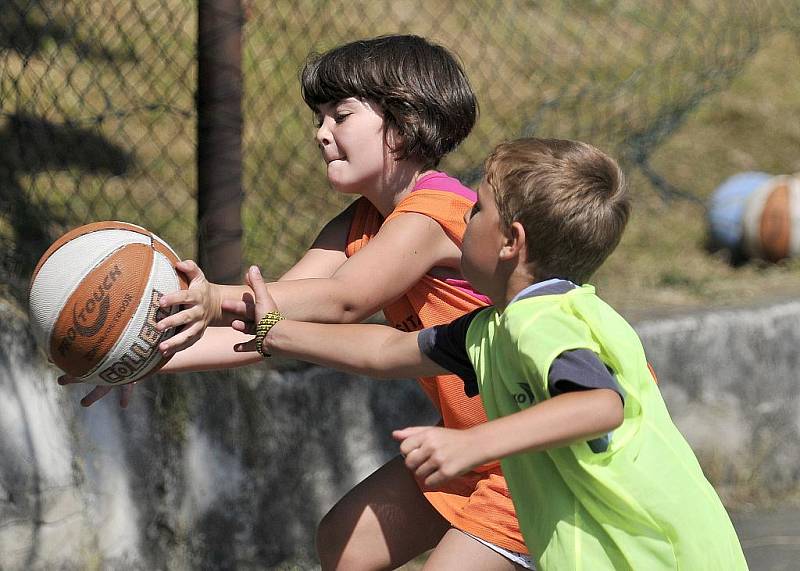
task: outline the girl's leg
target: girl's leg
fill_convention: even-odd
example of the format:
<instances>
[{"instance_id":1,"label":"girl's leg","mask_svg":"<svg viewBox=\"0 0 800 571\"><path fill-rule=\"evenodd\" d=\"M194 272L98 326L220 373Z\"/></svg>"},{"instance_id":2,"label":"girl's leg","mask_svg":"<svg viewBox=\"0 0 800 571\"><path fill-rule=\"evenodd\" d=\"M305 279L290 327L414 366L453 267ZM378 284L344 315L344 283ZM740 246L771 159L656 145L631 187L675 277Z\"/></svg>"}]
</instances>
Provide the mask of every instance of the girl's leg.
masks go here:
<instances>
[{"instance_id":1,"label":"girl's leg","mask_svg":"<svg viewBox=\"0 0 800 571\"><path fill-rule=\"evenodd\" d=\"M515 571L519 570L524 571L524 567L517 565L499 553L491 549L473 538L454 528L450 528L427 559L423 571Z\"/></svg>"},{"instance_id":2,"label":"girl's leg","mask_svg":"<svg viewBox=\"0 0 800 571\"><path fill-rule=\"evenodd\" d=\"M448 522L428 503L411 474L406 468L402 457L398 456L380 468L346 494L324 517L318 528L316 542L322 570L372 571L382 569L394 569L437 545L450 527Z\"/></svg>"}]
</instances>

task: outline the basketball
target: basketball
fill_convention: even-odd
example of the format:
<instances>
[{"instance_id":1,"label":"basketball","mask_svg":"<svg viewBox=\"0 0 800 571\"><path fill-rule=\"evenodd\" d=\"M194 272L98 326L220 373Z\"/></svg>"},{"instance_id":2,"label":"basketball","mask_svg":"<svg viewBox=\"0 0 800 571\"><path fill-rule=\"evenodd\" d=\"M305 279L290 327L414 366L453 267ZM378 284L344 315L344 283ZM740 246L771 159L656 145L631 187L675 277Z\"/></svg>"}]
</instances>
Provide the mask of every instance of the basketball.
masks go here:
<instances>
[{"instance_id":1,"label":"basketball","mask_svg":"<svg viewBox=\"0 0 800 571\"><path fill-rule=\"evenodd\" d=\"M798 176L783 175L772 177L748 197L743 214L743 239L745 252L750 257L776 262L786 258L799 256L800 252L800 180Z\"/></svg>"},{"instance_id":2,"label":"basketball","mask_svg":"<svg viewBox=\"0 0 800 571\"><path fill-rule=\"evenodd\" d=\"M67 233L52 244L39 260L32 275L29 293L29 312L32 332L52 362L66 373L84 382L101 385L120 385L135 381L160 368L166 361L157 350L158 344L172 335L173 331L158 333L155 323L171 313L159 309L158 301L163 294L188 287L185 280L174 268L179 258L168 244L144 228L123 222L105 221L82 226Z\"/></svg>"},{"instance_id":3,"label":"basketball","mask_svg":"<svg viewBox=\"0 0 800 571\"><path fill-rule=\"evenodd\" d=\"M714 190L708 203L708 223L711 246L716 249L723 248L735 253L739 252L742 247L744 209L748 198L754 192L774 176L767 173L754 171L736 174L727 179Z\"/></svg>"}]
</instances>

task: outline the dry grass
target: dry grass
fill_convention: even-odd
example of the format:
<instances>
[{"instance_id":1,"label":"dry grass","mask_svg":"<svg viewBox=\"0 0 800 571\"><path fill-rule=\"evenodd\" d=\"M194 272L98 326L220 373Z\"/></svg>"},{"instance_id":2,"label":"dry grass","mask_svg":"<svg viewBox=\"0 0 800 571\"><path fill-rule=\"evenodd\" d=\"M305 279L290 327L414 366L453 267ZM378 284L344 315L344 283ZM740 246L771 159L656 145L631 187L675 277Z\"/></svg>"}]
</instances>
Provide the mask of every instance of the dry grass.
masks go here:
<instances>
[{"instance_id":1,"label":"dry grass","mask_svg":"<svg viewBox=\"0 0 800 571\"><path fill-rule=\"evenodd\" d=\"M699 306L764 303L777 297L796 296L800 288L800 261L792 260L779 264L750 263L738 268L732 267L723 255L710 255L704 247L706 236L705 210L702 205L683 200L663 201L650 191L641 177L635 176L631 182L636 196L633 217L622 244L594 279L605 297L626 312L635 315ZM800 110L800 53L796 38L784 33L770 39L727 90L709 97L673 137L657 150L653 160L655 168L680 188L705 200L724 179L739 172L755 170L780 174L800 171L800 123L796 119Z\"/></svg>"},{"instance_id":2,"label":"dry grass","mask_svg":"<svg viewBox=\"0 0 800 571\"><path fill-rule=\"evenodd\" d=\"M729 175L751 169L782 173L800 170L800 121L800 62L796 37L784 20L785 31L769 36L764 29L778 29L765 6L792 6L792 1L748 4L694 0L652 2L646 10L636 0L586 2L498 3L492 11L470 3L400 1L388 3L360 0L347 4L281 0L268 5L252 2L245 30L244 261L260 263L276 276L294 262L321 227L347 200L328 191L311 137L312 121L299 96L297 73L309 50L323 50L348 39L401 31L425 35L450 47L462 60L481 102L480 122L467 141L441 166L454 174L473 170L497 141L526 134L587 139L617 155L630 152L631 137L650 137L656 146L650 162L666 179L692 196L704 198ZM81 170L80 165L12 173L30 202L44 203L74 224L105 218L120 218L143 224L163 235L185 257L194 257L195 193L193 92L196 72L192 62L196 21L192 4L179 0L154 0L116 6L99 0L70 0L59 10L40 10L22 0L13 1L24 6L27 27L56 23L63 31L47 36L31 55L0 50L0 130L8 117L20 112L61 124L72 121L131 153L134 166L121 175ZM636 208L625 239L595 280L603 296L629 314L690 306L750 302L795 291L800 277L798 263L732 269L724 259L705 252L705 213L701 205L681 199L665 202L629 163ZM664 119L676 119L677 132L647 132ZM8 222L0 212L0 232L8 233ZM746 65L728 86L730 76L743 61ZM760 50L749 60L751 44ZM703 99L703 92L722 90Z\"/></svg>"}]
</instances>

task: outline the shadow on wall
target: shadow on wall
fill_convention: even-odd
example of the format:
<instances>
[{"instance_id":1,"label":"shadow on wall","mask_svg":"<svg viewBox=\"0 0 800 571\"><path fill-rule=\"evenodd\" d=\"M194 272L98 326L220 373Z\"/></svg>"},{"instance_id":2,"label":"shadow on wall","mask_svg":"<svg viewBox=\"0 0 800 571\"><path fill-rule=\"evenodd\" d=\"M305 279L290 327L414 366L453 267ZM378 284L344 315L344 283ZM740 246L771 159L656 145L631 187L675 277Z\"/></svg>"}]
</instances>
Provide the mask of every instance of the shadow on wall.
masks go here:
<instances>
[{"instance_id":1,"label":"shadow on wall","mask_svg":"<svg viewBox=\"0 0 800 571\"><path fill-rule=\"evenodd\" d=\"M24 297L28 279L39 256L67 226L81 220L81 216L72 210L67 190L39 181L37 189L26 188L25 178L45 172L74 170L76 183L82 173L118 176L130 171L134 161L131 154L87 126L71 123L60 124L20 111L26 107L43 108L42 102L26 101L26 86L12 78L0 91L0 101L5 105L0 111L0 244L3 250L0 266L0 277L12 286L12 292L19 300ZM65 19L60 3L41 0L6 0L0 3L0 52L13 51L19 55L23 68L49 45L63 46L68 44L71 51L83 59L112 60L134 60L133 52L113 52L95 42L78 38ZM30 86L28 92L36 97L37 86Z\"/></svg>"},{"instance_id":2,"label":"shadow on wall","mask_svg":"<svg viewBox=\"0 0 800 571\"><path fill-rule=\"evenodd\" d=\"M291 562L301 569L314 568L314 533L319 520L343 493L399 451L390 431L410 425L435 423L438 417L415 381L372 381L316 367L297 366L280 371L261 366L204 374L158 376L138 384L130 408L121 411L115 398L108 398L85 410L78 405L85 386L59 387L55 382L56 373L34 346L24 314L15 304L0 300L0 410L0 559L3 570L96 567L119 569L271 568Z\"/></svg>"},{"instance_id":3,"label":"shadow on wall","mask_svg":"<svg viewBox=\"0 0 800 571\"><path fill-rule=\"evenodd\" d=\"M85 40L76 36L73 23L65 12L64 3L60 0L4 0L0 5L0 50L14 50L26 59L31 57L44 50L47 45L54 44L58 46L69 45L71 50L82 59L89 59L97 61L137 61L136 53L131 49L125 50L112 50L94 40Z\"/></svg>"},{"instance_id":4,"label":"shadow on wall","mask_svg":"<svg viewBox=\"0 0 800 571\"><path fill-rule=\"evenodd\" d=\"M22 115L10 115L0 129L0 215L12 230L13 251L5 254L13 256L17 278L29 276L37 259L57 236L53 232L60 232L68 222L70 212L68 199L63 201L64 207L57 213L46 200L26 190L21 178L47 171L77 169L82 172L121 175L128 171L132 163L130 154L102 137L86 129L64 125L56 125L45 120Z\"/></svg>"}]
</instances>

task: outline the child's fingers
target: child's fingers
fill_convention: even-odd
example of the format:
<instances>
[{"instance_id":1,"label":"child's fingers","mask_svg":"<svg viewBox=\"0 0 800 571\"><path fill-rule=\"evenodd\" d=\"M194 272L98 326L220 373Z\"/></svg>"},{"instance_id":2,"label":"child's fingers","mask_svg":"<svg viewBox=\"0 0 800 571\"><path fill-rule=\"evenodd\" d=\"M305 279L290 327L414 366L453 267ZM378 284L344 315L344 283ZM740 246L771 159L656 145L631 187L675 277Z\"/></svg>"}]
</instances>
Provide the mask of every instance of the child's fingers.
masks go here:
<instances>
[{"instance_id":1,"label":"child's fingers","mask_svg":"<svg viewBox=\"0 0 800 571\"><path fill-rule=\"evenodd\" d=\"M255 311L254 312L254 321L257 321L269 312L277 309L275 302L269 293L267 286L261 274L260 269L256 266L252 266L248 273L248 279L253 290ZM243 300L247 303L247 298Z\"/></svg>"},{"instance_id":2,"label":"child's fingers","mask_svg":"<svg viewBox=\"0 0 800 571\"><path fill-rule=\"evenodd\" d=\"M412 435L404 439L401 443L400 447L400 451L403 456L407 457L410 453L419 448L420 443L416 437Z\"/></svg>"},{"instance_id":3,"label":"child's fingers","mask_svg":"<svg viewBox=\"0 0 800 571\"><path fill-rule=\"evenodd\" d=\"M251 335L255 335L256 329L254 322L250 321L234 320L231 324L232 328L240 332Z\"/></svg>"},{"instance_id":4,"label":"child's fingers","mask_svg":"<svg viewBox=\"0 0 800 571\"><path fill-rule=\"evenodd\" d=\"M120 387L120 399L119 403L121 408L126 408L128 407L133 390L133 388L136 383L135 381L128 384L124 385Z\"/></svg>"},{"instance_id":5,"label":"child's fingers","mask_svg":"<svg viewBox=\"0 0 800 571\"><path fill-rule=\"evenodd\" d=\"M113 387L103 386L98 386L93 389L85 396L81 399L80 403L82 407L88 407L90 406L105 396L111 391Z\"/></svg>"},{"instance_id":6,"label":"child's fingers","mask_svg":"<svg viewBox=\"0 0 800 571\"><path fill-rule=\"evenodd\" d=\"M252 340L234 345L234 352L252 352L256 351L256 344L255 340Z\"/></svg>"},{"instance_id":7,"label":"child's fingers","mask_svg":"<svg viewBox=\"0 0 800 571\"><path fill-rule=\"evenodd\" d=\"M436 473L439 469L439 466L429 458L427 458L426 461L418 465L414 471L416 477L426 482L427 483L429 477Z\"/></svg>"},{"instance_id":8,"label":"child's fingers","mask_svg":"<svg viewBox=\"0 0 800 571\"><path fill-rule=\"evenodd\" d=\"M430 428L429 426L414 426L401 429L399 429L392 432L392 436L395 440L402 441L409 437L419 433Z\"/></svg>"},{"instance_id":9,"label":"child's fingers","mask_svg":"<svg viewBox=\"0 0 800 571\"><path fill-rule=\"evenodd\" d=\"M248 320L254 320L254 304L241 300L232 300L226 299L221 302L221 306L223 311Z\"/></svg>"},{"instance_id":10,"label":"child's fingers","mask_svg":"<svg viewBox=\"0 0 800 571\"><path fill-rule=\"evenodd\" d=\"M177 352L185 349L189 347L199 340L202 335L204 329L200 323L196 322L185 328L169 339L159 344L159 351L165 356L169 356Z\"/></svg>"},{"instance_id":11,"label":"child's fingers","mask_svg":"<svg viewBox=\"0 0 800 571\"><path fill-rule=\"evenodd\" d=\"M156 329L160 332L162 332L172 328L181 326L196 320L199 310L191 311L195 308L189 308L168 316L160 320L156 324Z\"/></svg>"},{"instance_id":12,"label":"child's fingers","mask_svg":"<svg viewBox=\"0 0 800 571\"><path fill-rule=\"evenodd\" d=\"M419 475L418 471L430 458L430 454L425 451L421 448L417 447L404 454L406 467Z\"/></svg>"},{"instance_id":13,"label":"child's fingers","mask_svg":"<svg viewBox=\"0 0 800 571\"><path fill-rule=\"evenodd\" d=\"M180 290L162 295L159 299L159 306L164 309L179 305L187 305L197 303L194 299L194 292L188 290Z\"/></svg>"},{"instance_id":14,"label":"child's fingers","mask_svg":"<svg viewBox=\"0 0 800 571\"><path fill-rule=\"evenodd\" d=\"M174 315L157 323L156 328L160 333L174 327L184 327L171 337L159 344L159 350L163 351L169 348L174 348L183 343L191 336L198 333L202 333L203 327L202 323L193 317L193 313L189 310L185 310Z\"/></svg>"},{"instance_id":15,"label":"child's fingers","mask_svg":"<svg viewBox=\"0 0 800 571\"><path fill-rule=\"evenodd\" d=\"M260 270L257 266L251 266L251 267L248 273L248 280L253 290L255 298L255 302L257 307L268 298L267 288L263 280Z\"/></svg>"},{"instance_id":16,"label":"child's fingers","mask_svg":"<svg viewBox=\"0 0 800 571\"><path fill-rule=\"evenodd\" d=\"M65 374L58 377L57 381L59 385L77 384L83 382L78 379L67 374Z\"/></svg>"},{"instance_id":17,"label":"child's fingers","mask_svg":"<svg viewBox=\"0 0 800 571\"><path fill-rule=\"evenodd\" d=\"M186 275L190 282L195 280L197 277L204 278L204 275L202 271L193 260L185 260L178 263L175 267L181 272Z\"/></svg>"},{"instance_id":18,"label":"child's fingers","mask_svg":"<svg viewBox=\"0 0 800 571\"><path fill-rule=\"evenodd\" d=\"M440 486L449 479L442 475L440 471L436 471L430 475L422 480L427 487L436 488Z\"/></svg>"},{"instance_id":19,"label":"child's fingers","mask_svg":"<svg viewBox=\"0 0 800 571\"><path fill-rule=\"evenodd\" d=\"M418 426L393 431L392 435L394 439L400 441L400 451L403 456L406 457L413 451L418 449L422 444L422 434L432 427Z\"/></svg>"}]
</instances>

